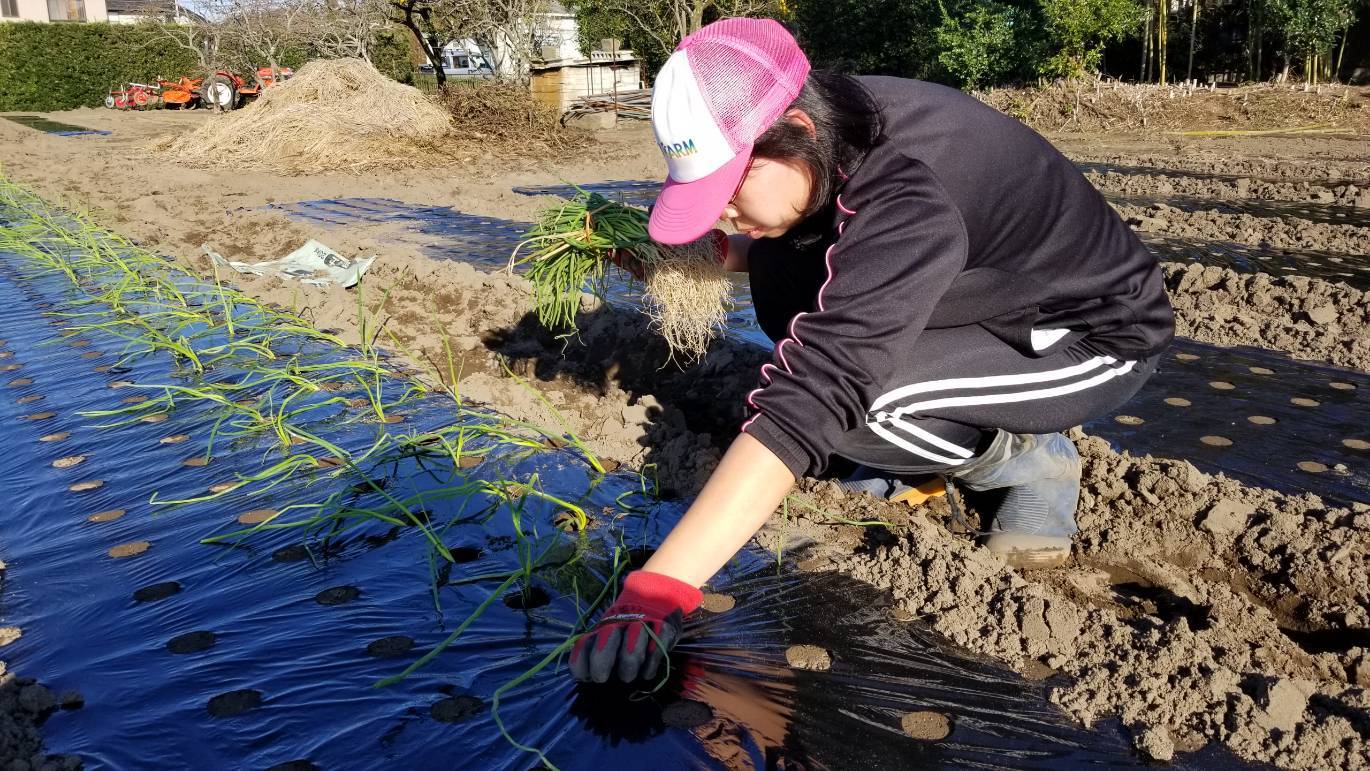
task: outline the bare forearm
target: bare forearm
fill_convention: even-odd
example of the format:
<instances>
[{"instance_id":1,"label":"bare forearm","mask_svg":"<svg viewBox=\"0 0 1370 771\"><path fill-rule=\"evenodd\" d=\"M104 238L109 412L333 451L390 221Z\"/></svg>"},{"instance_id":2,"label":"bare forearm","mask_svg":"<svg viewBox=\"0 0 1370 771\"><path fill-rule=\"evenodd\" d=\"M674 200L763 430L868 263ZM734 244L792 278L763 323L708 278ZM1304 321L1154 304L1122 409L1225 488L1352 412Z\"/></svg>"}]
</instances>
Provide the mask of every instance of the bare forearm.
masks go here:
<instances>
[{"instance_id":1,"label":"bare forearm","mask_svg":"<svg viewBox=\"0 0 1370 771\"><path fill-rule=\"evenodd\" d=\"M646 570L670 576L694 586L701 586L728 561L767 521L796 482L788 469L772 452L749 434L741 434L733 443L697 498L645 566Z\"/></svg>"}]
</instances>

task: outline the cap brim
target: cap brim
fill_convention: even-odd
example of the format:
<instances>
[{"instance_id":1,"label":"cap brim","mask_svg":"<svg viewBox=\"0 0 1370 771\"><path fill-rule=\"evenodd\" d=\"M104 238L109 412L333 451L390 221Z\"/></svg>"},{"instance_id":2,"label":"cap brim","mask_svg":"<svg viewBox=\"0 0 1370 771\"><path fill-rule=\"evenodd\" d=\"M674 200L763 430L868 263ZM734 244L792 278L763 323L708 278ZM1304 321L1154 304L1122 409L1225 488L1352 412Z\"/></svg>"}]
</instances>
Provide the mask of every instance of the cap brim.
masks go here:
<instances>
[{"instance_id":1,"label":"cap brim","mask_svg":"<svg viewBox=\"0 0 1370 771\"><path fill-rule=\"evenodd\" d=\"M735 192L747 168L751 153L749 147L746 152L740 153L716 171L698 180L686 183L677 182L668 178L665 182L650 216L648 231L654 241L664 244L680 244L692 242L704 236L718 220Z\"/></svg>"}]
</instances>

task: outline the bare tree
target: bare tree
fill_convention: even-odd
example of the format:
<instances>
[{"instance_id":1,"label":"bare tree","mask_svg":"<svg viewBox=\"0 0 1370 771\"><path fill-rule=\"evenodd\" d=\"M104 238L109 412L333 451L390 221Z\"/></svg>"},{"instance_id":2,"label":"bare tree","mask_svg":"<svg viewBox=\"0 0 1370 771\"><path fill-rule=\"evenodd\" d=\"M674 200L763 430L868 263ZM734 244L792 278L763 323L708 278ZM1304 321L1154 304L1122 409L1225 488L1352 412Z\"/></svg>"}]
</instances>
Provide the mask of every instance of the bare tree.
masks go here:
<instances>
[{"instance_id":1,"label":"bare tree","mask_svg":"<svg viewBox=\"0 0 1370 771\"><path fill-rule=\"evenodd\" d=\"M706 19L773 15L783 3L778 0L594 0L593 5L601 10L621 15L630 20L633 26L654 42L668 57L683 38L701 28Z\"/></svg>"},{"instance_id":2,"label":"bare tree","mask_svg":"<svg viewBox=\"0 0 1370 771\"><path fill-rule=\"evenodd\" d=\"M516 81L525 82L529 75L531 64L547 33L544 26L551 0L451 0L461 17L467 21L466 31L469 37L486 44L495 60L491 63L497 73L512 75Z\"/></svg>"},{"instance_id":3,"label":"bare tree","mask_svg":"<svg viewBox=\"0 0 1370 771\"><path fill-rule=\"evenodd\" d=\"M385 0L309 0L309 7L300 21L301 32L318 53L327 58L359 58L370 62L371 51L379 33L390 26Z\"/></svg>"},{"instance_id":4,"label":"bare tree","mask_svg":"<svg viewBox=\"0 0 1370 771\"><path fill-rule=\"evenodd\" d=\"M291 45L303 42L311 0L224 0L226 12L223 19L238 59L235 63L240 67L255 74L257 67L265 65L271 69L273 78L279 75L282 56Z\"/></svg>"},{"instance_id":5,"label":"bare tree","mask_svg":"<svg viewBox=\"0 0 1370 771\"><path fill-rule=\"evenodd\" d=\"M140 23L153 30L159 36L194 54L197 58L199 74L206 76L222 65L224 25L198 14L184 14L178 18L172 18L168 4L154 0L138 11L141 17Z\"/></svg>"}]
</instances>

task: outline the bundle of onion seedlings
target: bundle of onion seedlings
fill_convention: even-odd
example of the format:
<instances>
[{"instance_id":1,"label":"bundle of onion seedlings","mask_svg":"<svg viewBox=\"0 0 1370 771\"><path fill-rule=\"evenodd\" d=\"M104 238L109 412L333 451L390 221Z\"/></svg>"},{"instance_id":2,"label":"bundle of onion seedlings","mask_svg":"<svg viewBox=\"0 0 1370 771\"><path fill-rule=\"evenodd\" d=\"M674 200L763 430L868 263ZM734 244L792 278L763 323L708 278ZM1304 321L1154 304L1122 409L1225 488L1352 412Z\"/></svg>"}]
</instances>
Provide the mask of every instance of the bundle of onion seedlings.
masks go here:
<instances>
[{"instance_id":1,"label":"bundle of onion seedlings","mask_svg":"<svg viewBox=\"0 0 1370 771\"><path fill-rule=\"evenodd\" d=\"M691 360L702 357L713 338L724 326L730 303L730 283L726 271L717 263L713 241L707 237L689 244L670 246L652 242L647 231L647 211L615 202L595 193L582 193L575 198L545 212L511 257L510 266L526 265L524 276L532 283L538 318L545 327L574 329L582 290L602 294L608 265L616 255L621 264L635 259L642 267L644 290L644 310L664 337L673 354Z\"/></svg>"}]
</instances>

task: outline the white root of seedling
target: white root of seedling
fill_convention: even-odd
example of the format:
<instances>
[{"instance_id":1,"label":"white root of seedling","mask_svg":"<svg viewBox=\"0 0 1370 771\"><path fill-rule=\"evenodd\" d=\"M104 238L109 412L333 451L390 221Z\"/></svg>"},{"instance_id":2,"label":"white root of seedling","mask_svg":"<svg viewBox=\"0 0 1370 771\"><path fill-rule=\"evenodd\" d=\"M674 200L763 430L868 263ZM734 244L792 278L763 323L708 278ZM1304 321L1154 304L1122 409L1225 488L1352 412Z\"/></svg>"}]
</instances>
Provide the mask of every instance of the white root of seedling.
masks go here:
<instances>
[{"instance_id":1,"label":"white root of seedling","mask_svg":"<svg viewBox=\"0 0 1370 771\"><path fill-rule=\"evenodd\" d=\"M644 310L663 336L674 355L680 355L689 362L703 357L713 339L725 328L727 313L731 306L731 282L724 268L717 262L712 240L707 238L689 244L674 246L649 243L636 247L634 252L643 265L645 279Z\"/></svg>"}]
</instances>

